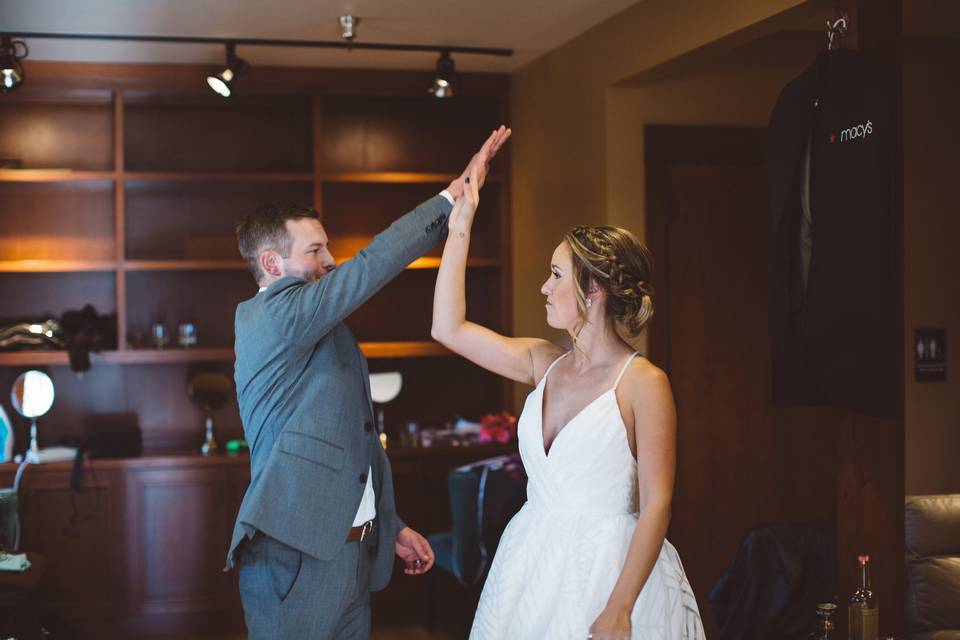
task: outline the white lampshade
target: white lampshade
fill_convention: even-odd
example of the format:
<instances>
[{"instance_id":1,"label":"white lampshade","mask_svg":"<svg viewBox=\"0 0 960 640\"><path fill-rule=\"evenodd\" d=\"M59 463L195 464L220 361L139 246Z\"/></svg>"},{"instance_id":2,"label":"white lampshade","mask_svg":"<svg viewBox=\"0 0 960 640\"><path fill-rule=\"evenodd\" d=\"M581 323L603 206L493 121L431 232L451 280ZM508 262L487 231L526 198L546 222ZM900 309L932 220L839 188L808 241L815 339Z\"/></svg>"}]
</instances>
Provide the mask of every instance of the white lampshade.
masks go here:
<instances>
[{"instance_id":1,"label":"white lampshade","mask_svg":"<svg viewBox=\"0 0 960 640\"><path fill-rule=\"evenodd\" d=\"M370 373L370 383L372 400L377 403L384 403L394 400L402 389L402 375L400 372Z\"/></svg>"}]
</instances>

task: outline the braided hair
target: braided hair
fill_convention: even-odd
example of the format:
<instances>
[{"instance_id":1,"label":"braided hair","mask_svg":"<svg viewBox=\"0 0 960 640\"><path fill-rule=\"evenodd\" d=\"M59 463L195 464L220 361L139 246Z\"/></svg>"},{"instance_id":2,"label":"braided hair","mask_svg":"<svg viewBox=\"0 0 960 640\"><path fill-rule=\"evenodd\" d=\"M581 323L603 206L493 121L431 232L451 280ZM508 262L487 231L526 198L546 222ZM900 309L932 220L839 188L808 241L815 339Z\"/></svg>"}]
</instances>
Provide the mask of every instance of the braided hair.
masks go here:
<instances>
[{"instance_id":1,"label":"braided hair","mask_svg":"<svg viewBox=\"0 0 960 640\"><path fill-rule=\"evenodd\" d=\"M628 230L611 226L574 226L563 238L571 250L576 295L580 318L574 334L578 335L587 322L586 292L593 280L606 294L606 315L613 320L615 331L622 340L634 349L638 347L640 335L654 314L652 278L653 258L650 250Z\"/></svg>"}]
</instances>

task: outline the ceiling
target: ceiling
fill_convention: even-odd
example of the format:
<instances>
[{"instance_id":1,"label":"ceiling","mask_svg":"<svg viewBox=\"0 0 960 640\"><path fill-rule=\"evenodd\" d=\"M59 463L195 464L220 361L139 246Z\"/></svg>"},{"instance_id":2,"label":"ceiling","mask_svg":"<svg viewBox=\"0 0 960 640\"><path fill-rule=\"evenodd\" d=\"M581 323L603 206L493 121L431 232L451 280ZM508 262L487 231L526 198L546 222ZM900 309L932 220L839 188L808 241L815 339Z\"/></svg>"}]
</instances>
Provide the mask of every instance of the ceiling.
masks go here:
<instances>
[{"instance_id":1,"label":"ceiling","mask_svg":"<svg viewBox=\"0 0 960 640\"><path fill-rule=\"evenodd\" d=\"M338 15L350 14L360 17L355 41L512 48L516 53L510 58L458 54L453 57L459 71L511 72L564 43L638 1L632 0L413 0L86 0L0 0L0 31L235 37L326 40L340 40ZM225 57L223 46L213 45L47 40L29 40L30 59L102 62L160 63L221 63ZM303 66L354 68L432 69L438 55L421 53L240 46L237 53L254 65Z\"/></svg>"}]
</instances>

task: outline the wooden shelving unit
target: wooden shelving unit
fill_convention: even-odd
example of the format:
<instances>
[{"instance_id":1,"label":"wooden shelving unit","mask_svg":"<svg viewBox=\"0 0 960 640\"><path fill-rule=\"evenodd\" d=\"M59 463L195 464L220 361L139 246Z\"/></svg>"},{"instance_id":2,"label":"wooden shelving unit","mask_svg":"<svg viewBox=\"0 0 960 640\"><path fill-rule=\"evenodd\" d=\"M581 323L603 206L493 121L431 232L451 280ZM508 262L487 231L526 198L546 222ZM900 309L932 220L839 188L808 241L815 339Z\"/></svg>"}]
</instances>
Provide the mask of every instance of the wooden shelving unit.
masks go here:
<instances>
[{"instance_id":1,"label":"wooden shelving unit","mask_svg":"<svg viewBox=\"0 0 960 640\"><path fill-rule=\"evenodd\" d=\"M91 356L92 370L75 376L65 351L0 352L0 402L24 368L44 368L54 380L56 400L40 425L41 446L57 445L64 436L82 437L107 414L138 422L146 456L129 460L89 463L80 493L70 490L70 465L54 465L26 473L22 487L24 544L48 557L49 602L82 638L137 637L158 633L237 635L242 619L233 574L222 573L225 539L249 479L247 460L196 455L205 416L186 396L187 379L198 369L232 374L234 313L237 303L256 294L256 286L237 252L234 224L261 202L310 203L320 211L338 263L350 258L399 216L446 187L495 125L508 121L509 77L463 74L456 100L437 102L423 93L428 74L287 69L258 87L254 77L237 99L226 101L207 93L201 78L210 70L176 65L69 65L33 62L28 84L0 100L0 168L0 188L0 318L20 321L52 318L90 303L116 327L117 343ZM500 452L479 448L404 452L395 446L400 428L410 419L427 428L509 407L510 384L454 355L429 338L433 289L442 246L417 260L346 320L372 371L401 371L403 391L385 408L398 504L408 522L426 532L449 529L444 479L451 468ZM509 158L504 154L494 163L477 216L467 274L469 319L509 333L511 296ZM199 338L196 348L144 349L153 322L164 322L175 346L179 322L193 322ZM244 435L235 401L216 412L216 437L221 443ZM389 596L407 612L425 599L423 582L392 586ZM14 423L18 451L23 451L29 425L4 404Z\"/></svg>"},{"instance_id":2,"label":"wooden shelving unit","mask_svg":"<svg viewBox=\"0 0 960 640\"><path fill-rule=\"evenodd\" d=\"M236 304L257 292L236 247L233 225L257 204L272 201L310 203L321 212L338 264L348 259L400 215L447 186L494 125L507 120L508 82L478 81L476 95L443 103L399 87L391 73L345 92L333 75L328 86L318 86L309 73L292 73L287 85L274 92L225 101L176 81L166 84L150 70L141 79L125 69L62 86L49 71L0 103L0 166L14 157L19 167L0 169L0 291L8 303L4 318L48 318L89 303L116 318L116 345L92 356L93 380L116 380L102 387L73 381L65 351L0 352L0 388L26 367L49 367L58 386L67 386L45 433L70 432L84 415L111 408L138 412L148 448L152 429L169 430L195 418L193 408L182 399L185 375L197 367L231 368L233 357L233 317ZM373 370L397 369L405 373L404 396L392 415L428 423L508 406L509 385L462 362L429 337L432 290L442 246L416 261L347 320ZM503 157L495 163L484 192L468 266L469 316L497 329L510 331L510 228L508 162ZM150 324L163 321L175 345L178 323L193 322L200 336L197 349L134 349L149 342ZM178 397L174 407L164 409L142 393L111 388L120 383ZM226 417L227 432L239 433L239 415Z\"/></svg>"}]
</instances>

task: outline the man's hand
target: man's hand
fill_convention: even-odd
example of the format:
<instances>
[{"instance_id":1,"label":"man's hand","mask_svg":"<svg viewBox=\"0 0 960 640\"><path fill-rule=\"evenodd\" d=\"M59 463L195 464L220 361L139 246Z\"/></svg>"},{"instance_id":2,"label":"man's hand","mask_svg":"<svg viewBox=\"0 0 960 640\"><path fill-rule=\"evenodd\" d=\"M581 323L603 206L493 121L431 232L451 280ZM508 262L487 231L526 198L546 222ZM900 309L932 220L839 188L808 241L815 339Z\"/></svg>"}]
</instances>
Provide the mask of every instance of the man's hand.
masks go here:
<instances>
[{"instance_id":1,"label":"man's hand","mask_svg":"<svg viewBox=\"0 0 960 640\"><path fill-rule=\"evenodd\" d=\"M492 132L481 148L472 158L459 178L450 183L447 190L456 200L463 194L465 177L473 175L475 169L476 171L478 189L482 187L489 171L489 165L495 155L511 135L512 130L501 125L498 129Z\"/></svg>"},{"instance_id":2,"label":"man's hand","mask_svg":"<svg viewBox=\"0 0 960 640\"><path fill-rule=\"evenodd\" d=\"M435 558L433 551L428 542L423 536L406 526L398 532L396 540L396 555L402 559L405 563L404 573L408 575L420 575L425 573L433 566Z\"/></svg>"}]
</instances>

